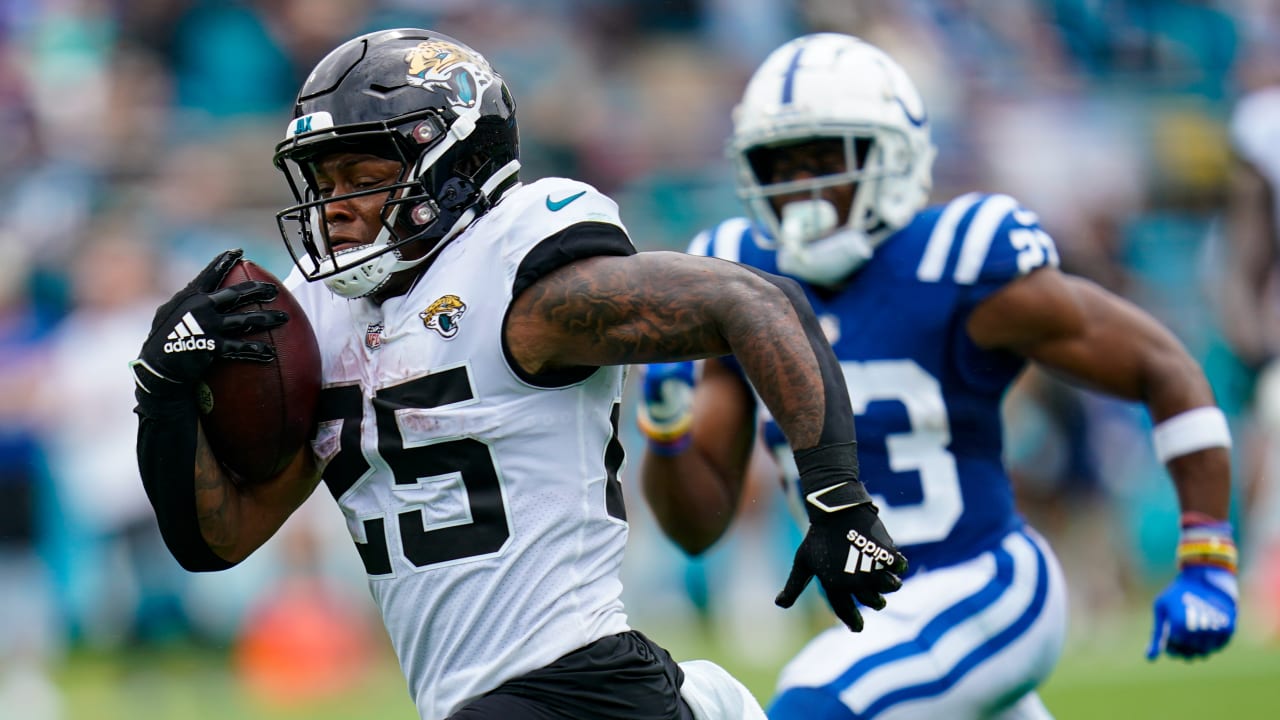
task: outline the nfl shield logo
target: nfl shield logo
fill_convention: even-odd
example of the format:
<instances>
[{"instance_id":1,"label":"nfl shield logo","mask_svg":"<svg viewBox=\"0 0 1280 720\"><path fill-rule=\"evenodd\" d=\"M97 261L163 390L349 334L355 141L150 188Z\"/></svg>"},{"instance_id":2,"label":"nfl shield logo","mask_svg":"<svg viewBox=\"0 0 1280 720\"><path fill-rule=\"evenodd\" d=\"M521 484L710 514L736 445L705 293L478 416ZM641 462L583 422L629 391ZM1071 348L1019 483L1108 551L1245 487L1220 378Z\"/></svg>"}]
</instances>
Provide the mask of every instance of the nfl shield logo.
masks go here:
<instances>
[{"instance_id":1,"label":"nfl shield logo","mask_svg":"<svg viewBox=\"0 0 1280 720\"><path fill-rule=\"evenodd\" d=\"M375 350L381 346L384 327L383 322L377 322L373 323L369 323L366 329L365 338L365 345L370 350Z\"/></svg>"}]
</instances>

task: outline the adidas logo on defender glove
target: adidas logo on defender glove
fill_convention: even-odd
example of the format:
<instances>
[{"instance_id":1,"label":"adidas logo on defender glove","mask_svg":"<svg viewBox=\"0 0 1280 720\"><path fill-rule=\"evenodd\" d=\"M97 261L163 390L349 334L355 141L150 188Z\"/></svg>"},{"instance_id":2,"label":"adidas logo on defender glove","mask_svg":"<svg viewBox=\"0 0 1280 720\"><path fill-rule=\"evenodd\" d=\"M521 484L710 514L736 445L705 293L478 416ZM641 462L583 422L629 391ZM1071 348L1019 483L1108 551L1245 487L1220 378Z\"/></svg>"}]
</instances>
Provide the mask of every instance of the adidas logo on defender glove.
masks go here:
<instances>
[{"instance_id":1,"label":"adidas logo on defender glove","mask_svg":"<svg viewBox=\"0 0 1280 720\"><path fill-rule=\"evenodd\" d=\"M854 574L881 569L894 562L894 556L890 551L854 530L850 529L846 535L851 544L850 552L844 569L846 573Z\"/></svg>"},{"instance_id":2,"label":"adidas logo on defender glove","mask_svg":"<svg viewBox=\"0 0 1280 720\"><path fill-rule=\"evenodd\" d=\"M163 352L172 353L194 350L215 350L215 340L203 336L204 332L191 313L184 314L175 328L166 338L167 342L163 346Z\"/></svg>"}]
</instances>

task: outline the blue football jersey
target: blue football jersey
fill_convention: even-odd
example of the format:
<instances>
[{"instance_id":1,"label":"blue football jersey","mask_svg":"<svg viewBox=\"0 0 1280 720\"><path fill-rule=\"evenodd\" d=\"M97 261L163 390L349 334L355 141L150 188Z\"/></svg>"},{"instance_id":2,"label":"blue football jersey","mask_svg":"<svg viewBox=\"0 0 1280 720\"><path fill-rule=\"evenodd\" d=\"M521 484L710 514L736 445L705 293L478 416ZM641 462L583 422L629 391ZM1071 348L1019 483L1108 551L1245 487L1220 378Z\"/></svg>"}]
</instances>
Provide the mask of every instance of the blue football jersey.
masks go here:
<instances>
[{"instance_id":1,"label":"blue football jersey","mask_svg":"<svg viewBox=\"0 0 1280 720\"><path fill-rule=\"evenodd\" d=\"M1024 523L1015 508L1012 487L1002 462L1001 397L1026 363L1014 354L982 350L970 341L964 328L972 308L1006 284L1038 268L1059 264L1053 240L1039 226L1036 216L1008 196L971 193L921 211L910 224L890 236L844 288L832 293L801 283L841 363L856 416L860 476L874 496L884 523L910 563L911 572L953 565L993 547ZM695 238L689 252L737 261L771 273L778 273L775 250L762 230L738 217L721 223ZM794 481L794 463L779 428L761 404L764 437Z\"/></svg>"}]
</instances>

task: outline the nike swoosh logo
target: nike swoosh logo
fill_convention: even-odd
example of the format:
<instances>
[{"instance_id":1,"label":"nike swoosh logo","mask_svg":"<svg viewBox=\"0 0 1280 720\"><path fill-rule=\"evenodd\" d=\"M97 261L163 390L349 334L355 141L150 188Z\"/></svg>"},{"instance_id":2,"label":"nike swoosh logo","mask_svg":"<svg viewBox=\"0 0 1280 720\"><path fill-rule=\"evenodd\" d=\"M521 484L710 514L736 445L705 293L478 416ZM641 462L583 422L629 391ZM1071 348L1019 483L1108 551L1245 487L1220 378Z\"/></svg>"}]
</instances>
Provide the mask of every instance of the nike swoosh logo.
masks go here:
<instances>
[{"instance_id":1,"label":"nike swoosh logo","mask_svg":"<svg viewBox=\"0 0 1280 720\"><path fill-rule=\"evenodd\" d=\"M585 195L585 191L580 191L575 194L558 201L553 201L548 194L545 202L548 210L555 212L560 210L580 197Z\"/></svg>"}]
</instances>

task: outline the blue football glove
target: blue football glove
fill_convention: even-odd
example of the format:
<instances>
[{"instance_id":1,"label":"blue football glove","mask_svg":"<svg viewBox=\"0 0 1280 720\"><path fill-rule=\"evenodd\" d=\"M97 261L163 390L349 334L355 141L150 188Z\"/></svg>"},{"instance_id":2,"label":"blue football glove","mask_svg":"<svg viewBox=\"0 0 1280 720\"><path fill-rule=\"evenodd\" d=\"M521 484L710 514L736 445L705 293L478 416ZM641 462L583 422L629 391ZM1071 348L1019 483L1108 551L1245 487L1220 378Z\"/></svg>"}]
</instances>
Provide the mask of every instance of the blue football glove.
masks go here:
<instances>
[{"instance_id":1,"label":"blue football glove","mask_svg":"<svg viewBox=\"0 0 1280 720\"><path fill-rule=\"evenodd\" d=\"M1225 647L1234 633L1237 611L1237 579L1231 571L1220 567L1201 565L1188 565L1183 568L1175 579L1154 601L1154 628L1147 654L1147 660L1155 660L1163 652L1171 656L1190 660L1206 656Z\"/></svg>"},{"instance_id":2,"label":"blue football glove","mask_svg":"<svg viewBox=\"0 0 1280 720\"><path fill-rule=\"evenodd\" d=\"M691 437L695 364L691 361L651 364L643 368L643 400L638 409L637 424L648 439L650 449L660 454L672 455L682 452L690 445Z\"/></svg>"}]
</instances>

